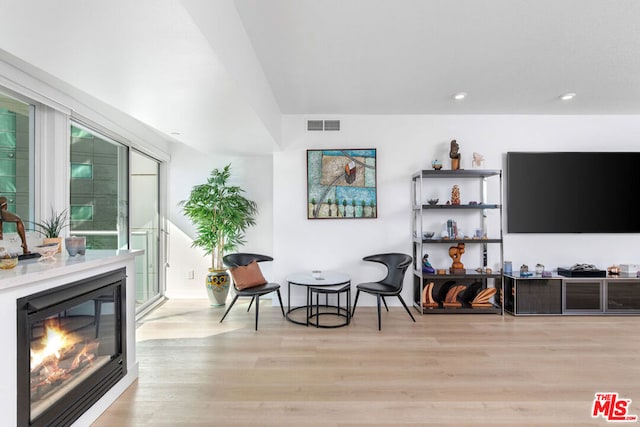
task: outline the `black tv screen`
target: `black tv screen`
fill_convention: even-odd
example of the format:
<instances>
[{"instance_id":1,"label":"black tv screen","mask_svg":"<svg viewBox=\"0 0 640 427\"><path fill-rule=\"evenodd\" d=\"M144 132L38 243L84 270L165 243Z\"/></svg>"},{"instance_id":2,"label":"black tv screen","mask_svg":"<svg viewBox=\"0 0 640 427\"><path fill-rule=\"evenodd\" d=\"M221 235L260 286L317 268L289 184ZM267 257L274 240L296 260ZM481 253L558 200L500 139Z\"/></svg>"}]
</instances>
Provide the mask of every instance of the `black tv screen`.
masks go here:
<instances>
[{"instance_id":1,"label":"black tv screen","mask_svg":"<svg viewBox=\"0 0 640 427\"><path fill-rule=\"evenodd\" d=\"M637 206L640 201L640 152L508 152L506 158L506 207L507 229L508 233L640 233L640 211Z\"/></svg>"}]
</instances>

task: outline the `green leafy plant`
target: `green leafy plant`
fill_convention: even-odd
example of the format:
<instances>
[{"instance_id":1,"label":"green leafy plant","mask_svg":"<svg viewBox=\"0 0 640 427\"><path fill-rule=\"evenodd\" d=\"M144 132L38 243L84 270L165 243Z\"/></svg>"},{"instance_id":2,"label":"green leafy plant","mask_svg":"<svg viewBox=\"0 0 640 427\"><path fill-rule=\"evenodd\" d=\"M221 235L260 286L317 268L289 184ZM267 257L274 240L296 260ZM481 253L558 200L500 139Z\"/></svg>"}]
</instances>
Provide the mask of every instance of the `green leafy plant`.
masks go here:
<instances>
[{"instance_id":1,"label":"green leafy plant","mask_svg":"<svg viewBox=\"0 0 640 427\"><path fill-rule=\"evenodd\" d=\"M255 216L257 212L257 204L243 196L244 190L237 186L228 185L230 174L230 163L221 170L214 169L204 184L193 186L189 198L180 202L184 214L192 221L197 231L197 235L191 246L203 248L207 255L212 255L212 268L216 270L224 269L222 258L226 252L234 250L240 245L244 243L244 232L250 226L255 225Z\"/></svg>"},{"instance_id":2,"label":"green leafy plant","mask_svg":"<svg viewBox=\"0 0 640 427\"><path fill-rule=\"evenodd\" d=\"M59 213L56 213L51 207L51 214L49 218L45 219L40 222L31 222L38 228L34 230L39 233L46 238L55 238L59 237L62 231L65 227L69 226L68 219L68 212L66 209Z\"/></svg>"}]
</instances>

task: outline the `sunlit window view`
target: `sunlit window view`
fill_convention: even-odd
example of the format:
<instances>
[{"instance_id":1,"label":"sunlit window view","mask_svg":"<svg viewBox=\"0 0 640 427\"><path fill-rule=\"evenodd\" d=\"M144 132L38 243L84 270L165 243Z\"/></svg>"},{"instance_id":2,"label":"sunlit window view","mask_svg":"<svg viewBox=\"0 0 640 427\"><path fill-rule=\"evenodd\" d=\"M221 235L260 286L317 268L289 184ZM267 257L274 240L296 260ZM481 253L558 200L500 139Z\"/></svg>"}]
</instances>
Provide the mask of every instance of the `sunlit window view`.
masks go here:
<instances>
[{"instance_id":1,"label":"sunlit window view","mask_svg":"<svg viewBox=\"0 0 640 427\"><path fill-rule=\"evenodd\" d=\"M0 93L0 196L6 197L8 202L8 210L15 213L26 222L32 217L33 205L30 177L32 160L30 160L33 135L33 106ZM15 224L8 223L4 225L4 232L16 232Z\"/></svg>"},{"instance_id":2,"label":"sunlit window view","mask_svg":"<svg viewBox=\"0 0 640 427\"><path fill-rule=\"evenodd\" d=\"M77 125L71 125L70 206L69 210L71 233L77 236L86 236L87 249L115 249L128 248L128 192L127 188L128 160L127 147Z\"/></svg>"}]
</instances>

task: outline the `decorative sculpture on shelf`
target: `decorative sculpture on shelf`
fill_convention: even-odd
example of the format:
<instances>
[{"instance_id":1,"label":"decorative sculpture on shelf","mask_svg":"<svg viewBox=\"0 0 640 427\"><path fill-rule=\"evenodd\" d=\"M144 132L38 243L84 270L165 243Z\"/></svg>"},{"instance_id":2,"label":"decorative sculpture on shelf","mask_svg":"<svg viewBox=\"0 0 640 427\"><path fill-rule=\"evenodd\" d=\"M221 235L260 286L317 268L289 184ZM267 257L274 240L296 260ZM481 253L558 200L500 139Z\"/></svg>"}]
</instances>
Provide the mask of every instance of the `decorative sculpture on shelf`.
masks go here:
<instances>
[{"instance_id":1,"label":"decorative sculpture on shelf","mask_svg":"<svg viewBox=\"0 0 640 427\"><path fill-rule=\"evenodd\" d=\"M451 197L451 205L460 205L460 190L458 185L454 185L452 188Z\"/></svg>"},{"instance_id":2,"label":"decorative sculpture on shelf","mask_svg":"<svg viewBox=\"0 0 640 427\"><path fill-rule=\"evenodd\" d=\"M492 288L486 288L481 290L472 301L470 305L474 308L483 307L491 307L494 305L490 301L491 297L495 295L498 289Z\"/></svg>"},{"instance_id":3,"label":"decorative sculpture on shelf","mask_svg":"<svg viewBox=\"0 0 640 427\"><path fill-rule=\"evenodd\" d=\"M428 274L434 274L435 270L432 266L428 260L428 254L423 255L422 264L422 269L423 273Z\"/></svg>"},{"instance_id":4,"label":"decorative sculpture on shelf","mask_svg":"<svg viewBox=\"0 0 640 427\"><path fill-rule=\"evenodd\" d=\"M456 285L451 287L447 293L443 302L443 307L461 307L462 305L458 298L459 294L463 292L467 287L466 285Z\"/></svg>"},{"instance_id":5,"label":"decorative sculpture on shelf","mask_svg":"<svg viewBox=\"0 0 640 427\"><path fill-rule=\"evenodd\" d=\"M8 206L7 198L2 196L0 199L0 240L4 239L3 238L3 226L5 222L11 222L16 224L17 232L22 242L21 246L23 250L23 254L28 254L29 252L27 244L24 224L18 215L12 213L7 210Z\"/></svg>"},{"instance_id":6,"label":"decorative sculpture on shelf","mask_svg":"<svg viewBox=\"0 0 640 427\"><path fill-rule=\"evenodd\" d=\"M434 299L433 294L434 282L430 282L423 288L422 299L422 307L429 308L434 308L439 307L439 303Z\"/></svg>"},{"instance_id":7,"label":"decorative sculpture on shelf","mask_svg":"<svg viewBox=\"0 0 640 427\"><path fill-rule=\"evenodd\" d=\"M479 168L483 166L484 158L485 157L481 154L476 152L473 152L473 155L472 166L477 167Z\"/></svg>"},{"instance_id":8,"label":"decorative sculpture on shelf","mask_svg":"<svg viewBox=\"0 0 640 427\"><path fill-rule=\"evenodd\" d=\"M456 140L452 140L450 144L450 151L449 155L451 159L451 169L454 170L458 170L460 167L460 162L459 164L460 159L459 146Z\"/></svg>"},{"instance_id":9,"label":"decorative sculpture on shelf","mask_svg":"<svg viewBox=\"0 0 640 427\"><path fill-rule=\"evenodd\" d=\"M453 261L450 271L454 273L464 272L464 265L461 261L461 257L465 250L465 243L458 243L457 246L451 246L449 249L449 255Z\"/></svg>"}]
</instances>

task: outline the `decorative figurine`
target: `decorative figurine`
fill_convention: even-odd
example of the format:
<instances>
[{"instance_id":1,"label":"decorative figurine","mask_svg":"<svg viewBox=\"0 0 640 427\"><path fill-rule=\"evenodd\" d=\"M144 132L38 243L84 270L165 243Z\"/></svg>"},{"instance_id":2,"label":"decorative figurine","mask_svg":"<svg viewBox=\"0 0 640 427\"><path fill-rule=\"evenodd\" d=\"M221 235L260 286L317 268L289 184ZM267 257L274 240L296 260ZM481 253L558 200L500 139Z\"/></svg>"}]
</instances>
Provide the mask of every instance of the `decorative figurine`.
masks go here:
<instances>
[{"instance_id":1,"label":"decorative figurine","mask_svg":"<svg viewBox=\"0 0 640 427\"><path fill-rule=\"evenodd\" d=\"M533 275L533 273L529 272L528 266L526 264L522 264L520 268L520 276L523 277L529 277Z\"/></svg>"},{"instance_id":2,"label":"decorative figurine","mask_svg":"<svg viewBox=\"0 0 640 427\"><path fill-rule=\"evenodd\" d=\"M3 238L3 226L5 222L12 222L16 224L16 229L22 243L21 246L23 250L23 254L29 254L26 237L24 224L20 217L16 214L12 213L7 210L8 207L7 198L3 196L0 199L0 240L4 239Z\"/></svg>"},{"instance_id":3,"label":"decorative figurine","mask_svg":"<svg viewBox=\"0 0 640 427\"><path fill-rule=\"evenodd\" d=\"M460 190L458 185L454 185L452 189L451 196L451 204L454 205L460 205Z\"/></svg>"},{"instance_id":4,"label":"decorative figurine","mask_svg":"<svg viewBox=\"0 0 640 427\"><path fill-rule=\"evenodd\" d=\"M434 274L435 270L432 266L428 260L428 254L423 255L422 264L422 269L423 273L430 274Z\"/></svg>"},{"instance_id":5,"label":"decorative figurine","mask_svg":"<svg viewBox=\"0 0 640 427\"><path fill-rule=\"evenodd\" d=\"M432 163L432 168L435 170L441 170L442 166L442 162L438 160L433 160Z\"/></svg>"},{"instance_id":6,"label":"decorative figurine","mask_svg":"<svg viewBox=\"0 0 640 427\"><path fill-rule=\"evenodd\" d=\"M453 262L450 270L452 273L457 272L464 271L464 264L460 261L462 255L465 251L465 243L458 243L457 246L453 246L449 248L449 256L452 258Z\"/></svg>"},{"instance_id":7,"label":"decorative figurine","mask_svg":"<svg viewBox=\"0 0 640 427\"><path fill-rule=\"evenodd\" d=\"M450 144L450 151L449 155L451 159L451 169L453 170L457 170L461 167L459 163L460 159L459 146L456 140L452 140Z\"/></svg>"},{"instance_id":8,"label":"decorative figurine","mask_svg":"<svg viewBox=\"0 0 640 427\"><path fill-rule=\"evenodd\" d=\"M472 166L477 167L483 167L484 157L482 154L475 152L473 152L473 155Z\"/></svg>"}]
</instances>

